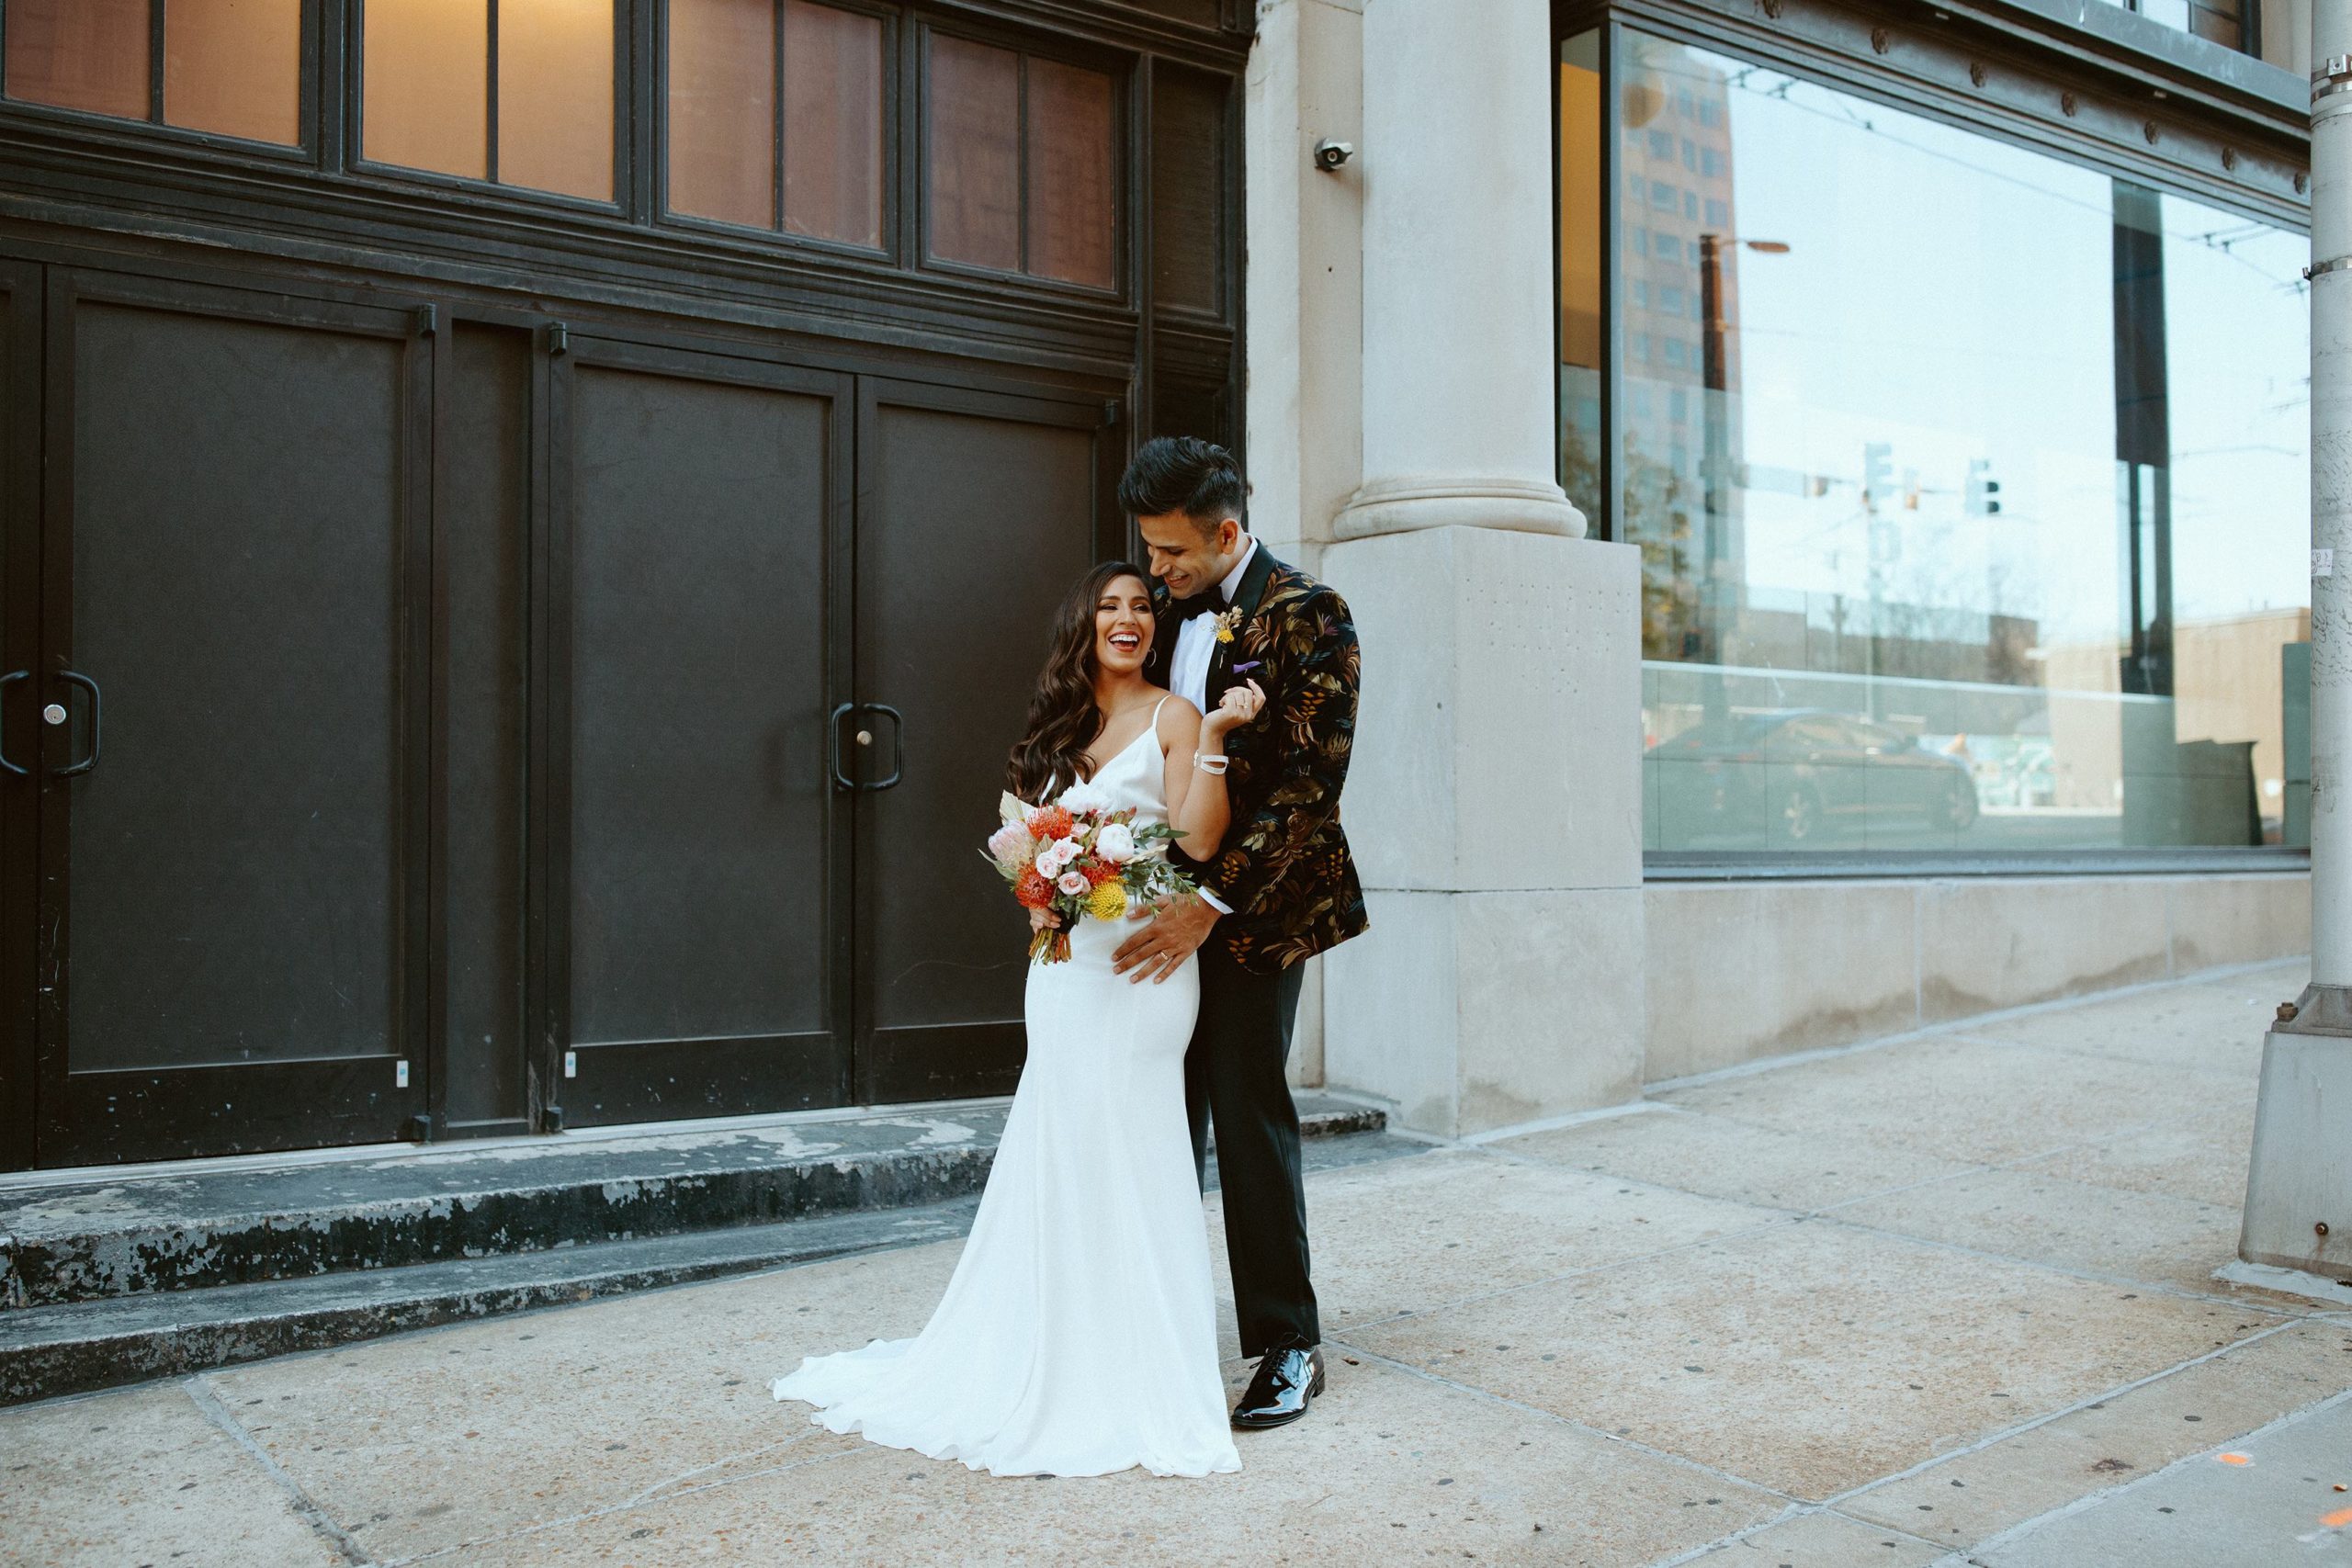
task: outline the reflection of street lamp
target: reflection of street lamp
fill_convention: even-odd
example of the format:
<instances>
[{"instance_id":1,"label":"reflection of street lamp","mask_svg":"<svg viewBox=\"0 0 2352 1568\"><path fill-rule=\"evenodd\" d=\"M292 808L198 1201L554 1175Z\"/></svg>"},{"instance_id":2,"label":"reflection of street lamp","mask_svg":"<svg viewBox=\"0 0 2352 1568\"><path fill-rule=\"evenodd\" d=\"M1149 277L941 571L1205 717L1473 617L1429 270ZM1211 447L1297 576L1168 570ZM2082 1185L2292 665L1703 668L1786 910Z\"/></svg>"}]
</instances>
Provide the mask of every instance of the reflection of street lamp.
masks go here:
<instances>
[{"instance_id":1,"label":"reflection of street lamp","mask_svg":"<svg viewBox=\"0 0 2352 1568\"><path fill-rule=\"evenodd\" d=\"M1721 253L1726 245L1742 244L1757 254L1787 254L1792 248L1786 243L1702 233L1699 238L1702 317L1702 387L1717 393L1726 390L1726 371L1724 362L1724 323L1722 313L1721 283Z\"/></svg>"},{"instance_id":2,"label":"reflection of street lamp","mask_svg":"<svg viewBox=\"0 0 2352 1568\"><path fill-rule=\"evenodd\" d=\"M1706 232L1699 236L1702 329L1703 498L1707 532L1702 593L1708 663L1722 664L1720 630L1726 513L1724 491L1727 463L1725 333L1722 293L1722 255L1726 246L1742 245L1758 254L1786 254L1792 248L1786 243ZM1711 694L1710 709L1722 699Z\"/></svg>"}]
</instances>

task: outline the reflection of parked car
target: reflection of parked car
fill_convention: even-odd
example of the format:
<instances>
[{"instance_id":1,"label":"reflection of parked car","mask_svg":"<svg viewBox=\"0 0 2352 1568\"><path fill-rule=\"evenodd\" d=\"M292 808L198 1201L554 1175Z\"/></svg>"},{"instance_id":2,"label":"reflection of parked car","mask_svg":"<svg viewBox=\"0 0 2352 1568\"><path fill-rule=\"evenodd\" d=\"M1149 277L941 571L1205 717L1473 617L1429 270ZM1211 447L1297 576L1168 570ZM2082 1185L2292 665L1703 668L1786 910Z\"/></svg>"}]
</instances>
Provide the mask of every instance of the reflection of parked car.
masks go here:
<instances>
[{"instance_id":1,"label":"reflection of parked car","mask_svg":"<svg viewBox=\"0 0 2352 1568\"><path fill-rule=\"evenodd\" d=\"M1926 750L1913 739L1885 726L1826 710L1797 710L1706 721L1653 748L1646 758L1665 816L1678 836L1722 833L1754 835L1760 828L1776 845L1815 842L1840 828L1896 818L1954 832L1971 827L1979 813L1976 791L1965 759Z\"/></svg>"},{"instance_id":2,"label":"reflection of parked car","mask_svg":"<svg viewBox=\"0 0 2352 1568\"><path fill-rule=\"evenodd\" d=\"M1977 770L1979 797L1986 806L2019 809L2047 808L2056 803L2056 777L2054 754L2049 741L2021 737L2009 740L2004 750L2000 738L1990 743L1996 750L1994 755L1979 759Z\"/></svg>"}]
</instances>

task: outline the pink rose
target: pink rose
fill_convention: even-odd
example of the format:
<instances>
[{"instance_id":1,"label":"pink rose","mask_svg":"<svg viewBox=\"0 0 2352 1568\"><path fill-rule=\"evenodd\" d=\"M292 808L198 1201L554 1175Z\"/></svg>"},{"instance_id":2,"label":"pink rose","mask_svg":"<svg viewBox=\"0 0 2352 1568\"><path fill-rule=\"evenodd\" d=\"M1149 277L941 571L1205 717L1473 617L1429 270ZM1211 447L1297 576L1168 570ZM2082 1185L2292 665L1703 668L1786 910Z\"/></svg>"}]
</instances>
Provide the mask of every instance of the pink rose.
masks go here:
<instances>
[{"instance_id":1,"label":"pink rose","mask_svg":"<svg viewBox=\"0 0 2352 1568\"><path fill-rule=\"evenodd\" d=\"M1061 893L1074 897L1087 895L1091 886L1083 874L1074 870L1062 874L1057 880L1056 886Z\"/></svg>"}]
</instances>

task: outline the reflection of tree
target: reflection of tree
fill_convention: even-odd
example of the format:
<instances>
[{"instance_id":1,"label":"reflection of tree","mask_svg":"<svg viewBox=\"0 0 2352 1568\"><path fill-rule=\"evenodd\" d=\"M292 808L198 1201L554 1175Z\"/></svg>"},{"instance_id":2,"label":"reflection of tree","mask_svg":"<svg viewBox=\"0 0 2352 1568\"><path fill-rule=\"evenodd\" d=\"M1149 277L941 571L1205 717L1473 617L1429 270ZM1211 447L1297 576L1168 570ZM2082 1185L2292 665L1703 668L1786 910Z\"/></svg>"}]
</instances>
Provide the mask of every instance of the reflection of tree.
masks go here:
<instances>
[{"instance_id":1,"label":"reflection of tree","mask_svg":"<svg viewBox=\"0 0 2352 1568\"><path fill-rule=\"evenodd\" d=\"M1877 646L1874 670L1882 676L1933 680L1959 680L2028 686L2040 684L2041 671L2028 655L2037 641L2037 622L2007 608L2011 573L2002 563L1973 564L1953 547L1953 531L1947 525L1913 533L1899 569L1884 572L1873 606Z\"/></svg>"},{"instance_id":2,"label":"reflection of tree","mask_svg":"<svg viewBox=\"0 0 2352 1568\"><path fill-rule=\"evenodd\" d=\"M1572 420L1564 418L1562 430L1563 459L1562 487L1569 499L1586 516L1589 534L1599 535L1609 512L1603 503L1598 457L1588 444L1587 432Z\"/></svg>"},{"instance_id":3,"label":"reflection of tree","mask_svg":"<svg viewBox=\"0 0 2352 1568\"><path fill-rule=\"evenodd\" d=\"M1660 660L1692 660L1706 656L1698 613L1697 582L1690 564L1691 518L1680 477L1670 467L1641 452L1636 435L1628 431L1623 449L1621 538L1636 546L1641 552L1643 657ZM1564 488L1583 507L1588 494L1593 498L1589 515L1600 516L1600 458L1582 430L1571 426L1564 432Z\"/></svg>"}]
</instances>

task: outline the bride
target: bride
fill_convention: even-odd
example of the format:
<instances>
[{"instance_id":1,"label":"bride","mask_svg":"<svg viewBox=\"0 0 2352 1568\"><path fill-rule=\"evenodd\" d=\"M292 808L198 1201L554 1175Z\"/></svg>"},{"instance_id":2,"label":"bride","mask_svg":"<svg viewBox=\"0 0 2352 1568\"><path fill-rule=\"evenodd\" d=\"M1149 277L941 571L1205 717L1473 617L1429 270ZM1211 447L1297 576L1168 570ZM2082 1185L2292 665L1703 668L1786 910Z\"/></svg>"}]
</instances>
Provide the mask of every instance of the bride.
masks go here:
<instances>
[{"instance_id":1,"label":"bride","mask_svg":"<svg viewBox=\"0 0 2352 1568\"><path fill-rule=\"evenodd\" d=\"M1112 968L1123 924L1082 919L1069 934L1069 959L1030 966L1025 1000L1028 1055L965 1252L931 1320L919 1337L815 1358L773 1384L774 1396L816 1405L812 1422L1001 1475L1099 1475L1139 1465L1158 1474L1194 1476L1238 1470L1220 1377L1210 1260L1185 1112L1183 1061L1198 1006L1198 974L1191 957L1157 984L1136 985ZM1042 806L1077 788L1097 807L1136 809L1138 824L1165 820L1182 832L1186 859L1210 860L1228 825L1221 739L1256 716L1265 699L1254 683L1234 690L1207 716L1143 679L1156 623L1148 581L1137 567L1116 561L1093 568L1064 600L1023 737L1009 758L1008 790Z\"/></svg>"}]
</instances>

